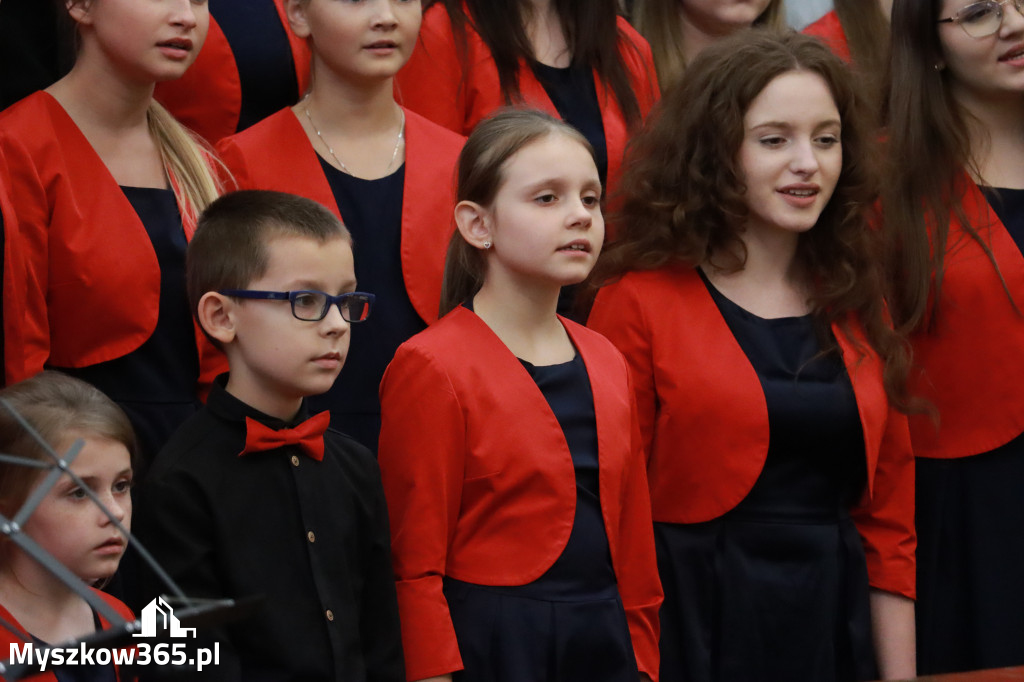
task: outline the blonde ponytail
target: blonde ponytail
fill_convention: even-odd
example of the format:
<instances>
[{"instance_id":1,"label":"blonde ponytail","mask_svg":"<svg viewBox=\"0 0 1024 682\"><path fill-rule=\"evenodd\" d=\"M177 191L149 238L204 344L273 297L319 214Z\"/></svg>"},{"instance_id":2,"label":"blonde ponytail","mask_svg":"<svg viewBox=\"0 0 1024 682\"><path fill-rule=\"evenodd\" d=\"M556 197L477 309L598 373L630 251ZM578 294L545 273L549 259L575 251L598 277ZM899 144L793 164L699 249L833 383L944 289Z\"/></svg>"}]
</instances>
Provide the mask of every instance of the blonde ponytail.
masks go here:
<instances>
[{"instance_id":1,"label":"blonde ponytail","mask_svg":"<svg viewBox=\"0 0 1024 682\"><path fill-rule=\"evenodd\" d=\"M222 186L214 173L214 164L220 165L214 154L197 138L182 125L161 105L153 99L147 113L150 133L160 149L164 165L170 177L182 211L182 221L184 225L195 225L200 213L222 193Z\"/></svg>"}]
</instances>

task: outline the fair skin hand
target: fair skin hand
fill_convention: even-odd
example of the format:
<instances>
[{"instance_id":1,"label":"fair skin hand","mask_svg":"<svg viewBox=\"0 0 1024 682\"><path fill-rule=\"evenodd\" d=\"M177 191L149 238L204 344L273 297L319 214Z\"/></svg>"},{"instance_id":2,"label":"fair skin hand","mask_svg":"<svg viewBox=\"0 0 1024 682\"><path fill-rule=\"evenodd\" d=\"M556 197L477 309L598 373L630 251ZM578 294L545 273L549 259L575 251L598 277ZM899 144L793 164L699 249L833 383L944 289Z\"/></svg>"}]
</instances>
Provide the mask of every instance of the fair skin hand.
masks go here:
<instances>
[{"instance_id":1,"label":"fair skin hand","mask_svg":"<svg viewBox=\"0 0 1024 682\"><path fill-rule=\"evenodd\" d=\"M906 597L878 590L872 590L870 596L872 631L880 675L886 680L898 680L916 677L916 638L914 602Z\"/></svg>"}]
</instances>

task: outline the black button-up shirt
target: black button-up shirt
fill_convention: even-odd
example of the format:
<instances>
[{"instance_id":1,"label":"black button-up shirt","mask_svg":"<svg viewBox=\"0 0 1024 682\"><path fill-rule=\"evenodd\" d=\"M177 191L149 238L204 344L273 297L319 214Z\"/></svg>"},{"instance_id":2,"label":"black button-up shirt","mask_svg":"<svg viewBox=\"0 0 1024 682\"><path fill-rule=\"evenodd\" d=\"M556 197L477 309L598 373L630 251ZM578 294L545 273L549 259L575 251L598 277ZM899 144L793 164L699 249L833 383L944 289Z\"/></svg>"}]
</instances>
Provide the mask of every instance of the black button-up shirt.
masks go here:
<instances>
[{"instance_id":1,"label":"black button-up shirt","mask_svg":"<svg viewBox=\"0 0 1024 682\"><path fill-rule=\"evenodd\" d=\"M308 417L304 406L294 423L286 423L253 409L226 392L222 376L212 389L207 405L180 428L157 457L143 488L136 493L136 530L143 543L188 596L241 598L257 594L265 598L257 614L212 633L221 640L221 666L201 673L207 679L334 681L404 681L398 611L391 563L387 514L377 463L369 450L337 431L325 432L325 458L319 463L293 446L238 457L245 444L245 417L253 418L274 430L292 426ZM154 587L146 599L166 590Z\"/></svg>"}]
</instances>

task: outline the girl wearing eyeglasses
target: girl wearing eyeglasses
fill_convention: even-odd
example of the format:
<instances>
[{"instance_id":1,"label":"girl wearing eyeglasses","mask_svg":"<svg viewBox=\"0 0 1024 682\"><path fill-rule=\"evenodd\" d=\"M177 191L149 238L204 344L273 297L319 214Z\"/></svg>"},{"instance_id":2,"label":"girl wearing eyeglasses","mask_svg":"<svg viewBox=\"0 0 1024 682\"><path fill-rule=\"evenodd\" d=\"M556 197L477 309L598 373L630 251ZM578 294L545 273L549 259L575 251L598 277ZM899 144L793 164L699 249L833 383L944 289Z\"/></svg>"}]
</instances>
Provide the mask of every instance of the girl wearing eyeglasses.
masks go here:
<instances>
[{"instance_id":1,"label":"girl wearing eyeglasses","mask_svg":"<svg viewBox=\"0 0 1024 682\"><path fill-rule=\"evenodd\" d=\"M935 406L938 418L912 417L911 431L917 463L917 526L919 537L918 649L921 673L930 673L1024 664L1024 437L1024 171L1024 2L957 0L895 0L893 11L893 61L888 156L894 160L883 202L885 227L892 240L893 319L911 333L918 370L912 389Z\"/></svg>"},{"instance_id":2,"label":"girl wearing eyeglasses","mask_svg":"<svg viewBox=\"0 0 1024 682\"><path fill-rule=\"evenodd\" d=\"M69 0L65 7L78 35L78 53L71 72L53 85L20 101L0 115L0 150L9 168L9 194L17 216L19 245L28 272L23 325L26 341L24 364L12 381L55 367L97 386L126 410L139 436L143 463L153 456L172 431L196 409L202 350L219 357L194 327L184 288L184 253L198 214L220 191L210 169L210 154L152 98L155 83L180 77L194 60L207 34L208 16L205 0ZM208 365L212 379L221 360Z\"/></svg>"},{"instance_id":3,"label":"girl wearing eyeglasses","mask_svg":"<svg viewBox=\"0 0 1024 682\"><path fill-rule=\"evenodd\" d=\"M312 52L312 87L303 100L218 145L218 150L242 189L266 189L290 192L318 201L343 220L355 239L356 275L361 286L379 296L373 322L360 328L352 337L349 360L331 391L310 401L315 410L330 409L333 425L375 451L380 427L379 382L397 347L438 317L445 246L451 231L452 184L456 160L464 138L395 103L393 79L413 51L422 16L419 0L368 0L359 3L330 0L286 0L285 7L293 32L306 41Z\"/></svg>"}]
</instances>

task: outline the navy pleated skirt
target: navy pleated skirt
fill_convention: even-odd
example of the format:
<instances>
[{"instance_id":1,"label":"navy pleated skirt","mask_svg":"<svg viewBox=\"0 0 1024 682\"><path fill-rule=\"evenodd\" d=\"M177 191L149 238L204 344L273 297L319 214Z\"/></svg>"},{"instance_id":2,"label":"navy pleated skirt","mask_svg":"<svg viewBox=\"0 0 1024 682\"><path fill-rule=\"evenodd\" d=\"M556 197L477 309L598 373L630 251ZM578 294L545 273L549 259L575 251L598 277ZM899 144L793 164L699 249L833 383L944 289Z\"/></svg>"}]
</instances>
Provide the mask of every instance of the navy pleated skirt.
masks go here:
<instances>
[{"instance_id":1,"label":"navy pleated skirt","mask_svg":"<svg viewBox=\"0 0 1024 682\"><path fill-rule=\"evenodd\" d=\"M918 598L917 605L918 667L920 675L1024 665L1024 436L1020 436L995 451L965 458L917 459Z\"/></svg>"}]
</instances>

